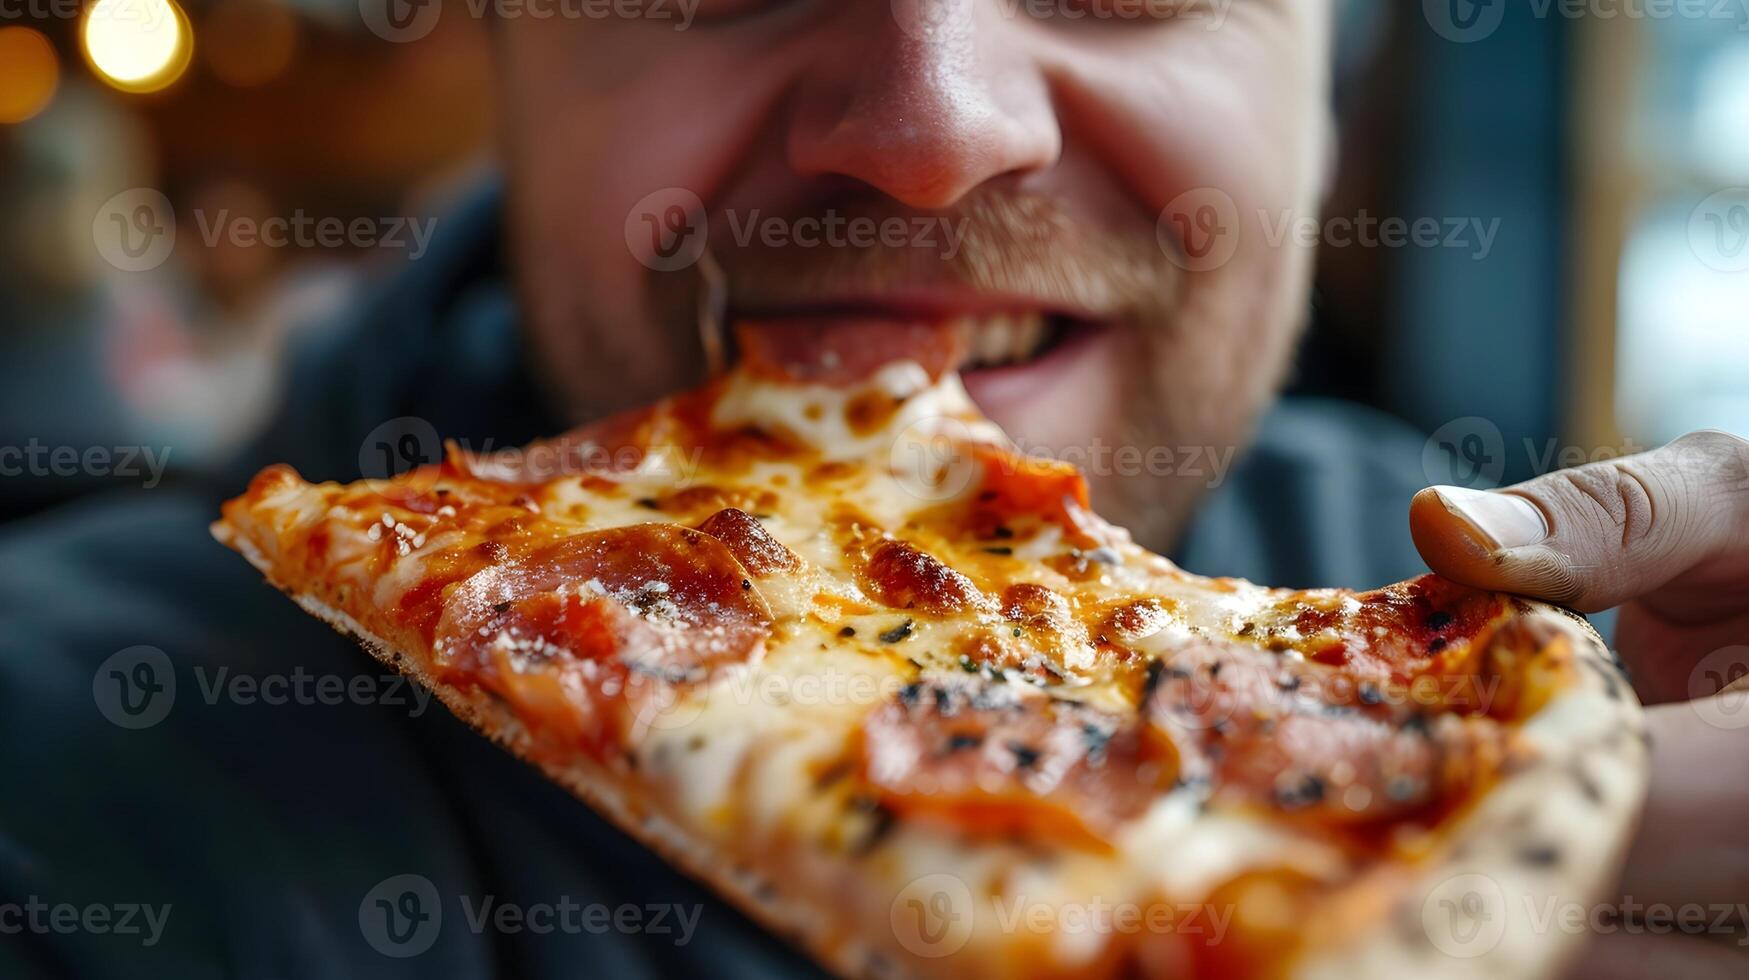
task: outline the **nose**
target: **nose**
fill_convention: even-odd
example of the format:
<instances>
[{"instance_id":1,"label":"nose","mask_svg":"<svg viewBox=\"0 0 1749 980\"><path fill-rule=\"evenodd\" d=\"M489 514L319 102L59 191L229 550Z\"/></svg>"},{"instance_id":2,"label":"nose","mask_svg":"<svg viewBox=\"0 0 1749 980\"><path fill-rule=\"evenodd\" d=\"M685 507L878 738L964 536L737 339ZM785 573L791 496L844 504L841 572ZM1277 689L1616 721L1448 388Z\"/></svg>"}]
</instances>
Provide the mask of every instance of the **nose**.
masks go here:
<instances>
[{"instance_id":1,"label":"nose","mask_svg":"<svg viewBox=\"0 0 1749 980\"><path fill-rule=\"evenodd\" d=\"M918 210L950 207L978 186L996 177L1045 169L1059 157L1062 136L1043 76L1027 62L1023 49L1002 35L1012 29L996 18L974 18L923 32L897 14L906 3L928 3L932 0L882 0L880 15L849 56L824 59L799 82L786 145L790 166L802 176L838 175L859 181ZM946 0L984 8L977 0Z\"/></svg>"}]
</instances>

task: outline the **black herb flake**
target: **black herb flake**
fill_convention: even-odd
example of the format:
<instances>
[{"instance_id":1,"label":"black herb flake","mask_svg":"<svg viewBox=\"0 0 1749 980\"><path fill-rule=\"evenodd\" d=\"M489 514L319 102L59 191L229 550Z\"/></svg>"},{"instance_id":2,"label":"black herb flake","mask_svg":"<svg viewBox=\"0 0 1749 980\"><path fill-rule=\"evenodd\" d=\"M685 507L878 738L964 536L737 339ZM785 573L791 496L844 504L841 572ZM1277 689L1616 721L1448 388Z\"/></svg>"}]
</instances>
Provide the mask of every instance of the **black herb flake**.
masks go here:
<instances>
[{"instance_id":1,"label":"black herb flake","mask_svg":"<svg viewBox=\"0 0 1749 980\"><path fill-rule=\"evenodd\" d=\"M1551 845L1535 845L1520 851L1519 858L1524 864L1535 867L1552 867L1558 865L1561 860L1561 853L1558 847Z\"/></svg>"},{"instance_id":2,"label":"black herb flake","mask_svg":"<svg viewBox=\"0 0 1749 980\"><path fill-rule=\"evenodd\" d=\"M914 625L912 620L908 619L898 626L879 635L880 642L887 644L893 644L903 641L912 634Z\"/></svg>"},{"instance_id":3,"label":"black herb flake","mask_svg":"<svg viewBox=\"0 0 1749 980\"><path fill-rule=\"evenodd\" d=\"M660 504L657 499L650 497L638 498L636 502L639 507L651 510L660 510Z\"/></svg>"},{"instance_id":4,"label":"black herb flake","mask_svg":"<svg viewBox=\"0 0 1749 980\"><path fill-rule=\"evenodd\" d=\"M1295 808L1313 805L1323 800L1325 791L1324 783L1318 776L1306 775L1303 779L1283 785L1278 785L1275 795L1277 804L1285 808Z\"/></svg>"},{"instance_id":5,"label":"black herb flake","mask_svg":"<svg viewBox=\"0 0 1749 980\"><path fill-rule=\"evenodd\" d=\"M856 632L854 628L850 626L845 626L839 630L837 635L841 638L847 639L855 636Z\"/></svg>"},{"instance_id":6,"label":"black herb flake","mask_svg":"<svg viewBox=\"0 0 1749 980\"><path fill-rule=\"evenodd\" d=\"M1142 692L1142 699L1146 700L1158 686L1164 670L1164 662L1157 660L1152 660L1147 664L1145 679Z\"/></svg>"},{"instance_id":7,"label":"black herb flake","mask_svg":"<svg viewBox=\"0 0 1749 980\"><path fill-rule=\"evenodd\" d=\"M981 735L973 733L955 733L950 736L947 745L947 751L951 753L975 748L981 745L983 740Z\"/></svg>"}]
</instances>

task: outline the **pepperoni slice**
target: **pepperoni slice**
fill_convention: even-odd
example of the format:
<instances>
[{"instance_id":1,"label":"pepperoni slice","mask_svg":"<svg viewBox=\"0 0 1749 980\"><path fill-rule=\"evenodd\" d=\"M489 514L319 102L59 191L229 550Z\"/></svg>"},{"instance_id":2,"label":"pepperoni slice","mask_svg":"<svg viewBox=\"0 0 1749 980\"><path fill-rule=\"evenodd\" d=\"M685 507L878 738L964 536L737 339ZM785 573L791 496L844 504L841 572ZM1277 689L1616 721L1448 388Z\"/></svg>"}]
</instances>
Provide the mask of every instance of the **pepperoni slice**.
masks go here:
<instances>
[{"instance_id":1,"label":"pepperoni slice","mask_svg":"<svg viewBox=\"0 0 1749 980\"><path fill-rule=\"evenodd\" d=\"M1080 469L1066 462L1030 456L1002 446L978 442L969 448L981 467L982 481L973 499L974 526L999 525L1017 516L1031 516L1058 525L1068 532L1070 543L1082 548L1095 548L1110 543L1110 527L1092 512L1088 484Z\"/></svg>"},{"instance_id":2,"label":"pepperoni slice","mask_svg":"<svg viewBox=\"0 0 1749 980\"><path fill-rule=\"evenodd\" d=\"M1141 814L1158 794L1172 785L1176 770L1169 751L1140 727L1094 708L971 677L945 675L909 686L866 718L862 739L864 776L891 810L943 819L972 834L1034 838L1039 834L1083 846L1103 847L1120 824Z\"/></svg>"},{"instance_id":3,"label":"pepperoni slice","mask_svg":"<svg viewBox=\"0 0 1749 980\"><path fill-rule=\"evenodd\" d=\"M720 540L749 572L761 577L776 573L792 571L800 566L800 559L793 552L771 535L757 519L737 508L729 507L715 513L700 525L700 530Z\"/></svg>"},{"instance_id":4,"label":"pepperoni slice","mask_svg":"<svg viewBox=\"0 0 1749 980\"><path fill-rule=\"evenodd\" d=\"M721 541L702 532L666 524L644 524L572 535L524 559L483 569L462 582L448 597L436 633L437 668L446 680L476 683L508 699L528 728L557 743L584 747L601 758L616 746L629 718L653 699L672 697L675 688L704 681L719 666L746 661L757 653L771 626L771 613L741 564Z\"/></svg>"},{"instance_id":5,"label":"pepperoni slice","mask_svg":"<svg viewBox=\"0 0 1749 980\"><path fill-rule=\"evenodd\" d=\"M1295 644L1310 660L1400 679L1418 672L1451 647L1474 639L1486 626L1506 613L1506 600L1495 594L1468 588L1431 574L1414 580L1354 596L1349 603L1307 603L1294 617L1293 624L1305 641Z\"/></svg>"},{"instance_id":6,"label":"pepperoni slice","mask_svg":"<svg viewBox=\"0 0 1749 980\"><path fill-rule=\"evenodd\" d=\"M950 614L989 607L990 601L966 576L907 542L885 538L873 546L863 569L864 586L869 593L891 607L918 610L938 614Z\"/></svg>"},{"instance_id":7,"label":"pepperoni slice","mask_svg":"<svg viewBox=\"0 0 1749 980\"><path fill-rule=\"evenodd\" d=\"M523 488L567 477L606 481L641 467L652 452L663 450L689 450L700 445L716 389L708 385L653 406L630 410L581 426L561 436L502 451L477 453L449 444L444 469L451 474Z\"/></svg>"},{"instance_id":8,"label":"pepperoni slice","mask_svg":"<svg viewBox=\"0 0 1749 980\"><path fill-rule=\"evenodd\" d=\"M1153 672L1142 712L1177 744L1188 779L1205 782L1216 801L1263 806L1340 826L1379 825L1459 803L1499 766L1504 752L1505 731L1490 719L1461 717L1424 702L1427 693L1392 687L1312 663L1292 662L1254 648L1205 645L1180 651Z\"/></svg>"},{"instance_id":9,"label":"pepperoni slice","mask_svg":"<svg viewBox=\"0 0 1749 980\"><path fill-rule=\"evenodd\" d=\"M867 380L882 367L902 360L919 363L933 380L958 367L968 348L964 330L945 322L825 317L741 322L735 327L744 371L778 381L843 387Z\"/></svg>"}]
</instances>

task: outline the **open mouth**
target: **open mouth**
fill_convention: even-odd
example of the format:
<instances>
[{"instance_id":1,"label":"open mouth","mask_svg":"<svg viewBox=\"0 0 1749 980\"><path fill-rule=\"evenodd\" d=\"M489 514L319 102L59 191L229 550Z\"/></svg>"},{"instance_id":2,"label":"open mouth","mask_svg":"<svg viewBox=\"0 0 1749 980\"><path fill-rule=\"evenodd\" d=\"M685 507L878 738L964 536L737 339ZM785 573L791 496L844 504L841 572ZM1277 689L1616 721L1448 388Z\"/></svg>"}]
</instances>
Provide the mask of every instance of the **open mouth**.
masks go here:
<instances>
[{"instance_id":1,"label":"open mouth","mask_svg":"<svg viewBox=\"0 0 1749 980\"><path fill-rule=\"evenodd\" d=\"M958 367L963 373L1016 366L1043 359L1070 340L1078 332L1091 329L1091 325L1060 316L1033 310L965 318L963 326L967 342L967 350Z\"/></svg>"},{"instance_id":2,"label":"open mouth","mask_svg":"<svg viewBox=\"0 0 1749 980\"><path fill-rule=\"evenodd\" d=\"M779 365L784 375L801 378L848 380L898 360L912 360L924 366L933 376L953 370L969 376L1008 373L1049 362L1102 330L1095 321L1038 309L999 308L975 312L944 312L859 308L769 312L736 312L727 318L734 328L724 346L728 360L747 355L758 364Z\"/></svg>"}]
</instances>

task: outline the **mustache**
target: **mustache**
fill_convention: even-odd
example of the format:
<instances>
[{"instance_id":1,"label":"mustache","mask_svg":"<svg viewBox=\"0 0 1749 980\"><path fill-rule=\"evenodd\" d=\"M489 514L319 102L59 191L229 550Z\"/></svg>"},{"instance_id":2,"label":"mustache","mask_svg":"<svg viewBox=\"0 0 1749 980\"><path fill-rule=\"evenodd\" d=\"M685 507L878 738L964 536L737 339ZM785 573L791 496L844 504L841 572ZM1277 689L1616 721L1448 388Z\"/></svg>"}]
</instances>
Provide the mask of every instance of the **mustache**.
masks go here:
<instances>
[{"instance_id":1,"label":"mustache","mask_svg":"<svg viewBox=\"0 0 1749 980\"><path fill-rule=\"evenodd\" d=\"M1039 195L995 188L978 190L948 209L921 211L884 197L840 200L823 207L778 211L744 210L712 215L708 240L711 257L722 272L728 308L753 311L825 305L848 298L877 298L888 293L946 291L987 295L1101 319L1124 319L1155 314L1171 305L1180 286L1181 269L1168 260L1151 228L1119 231L1073 217L1059 201Z\"/></svg>"}]
</instances>

